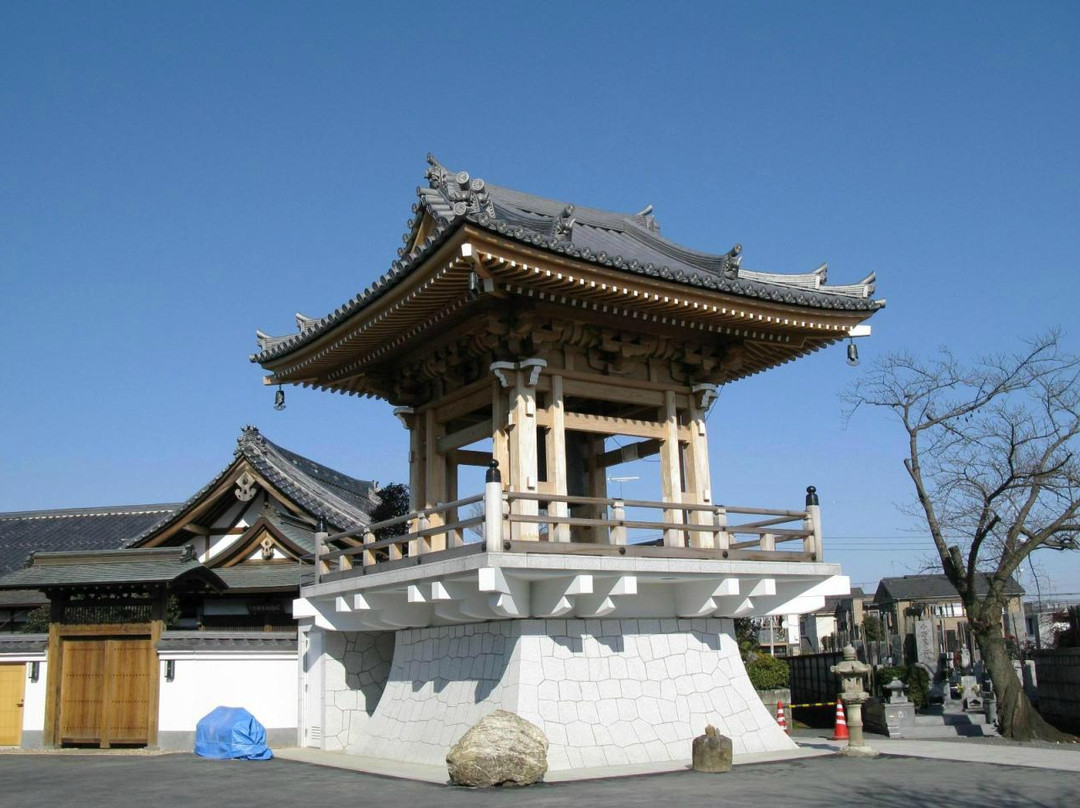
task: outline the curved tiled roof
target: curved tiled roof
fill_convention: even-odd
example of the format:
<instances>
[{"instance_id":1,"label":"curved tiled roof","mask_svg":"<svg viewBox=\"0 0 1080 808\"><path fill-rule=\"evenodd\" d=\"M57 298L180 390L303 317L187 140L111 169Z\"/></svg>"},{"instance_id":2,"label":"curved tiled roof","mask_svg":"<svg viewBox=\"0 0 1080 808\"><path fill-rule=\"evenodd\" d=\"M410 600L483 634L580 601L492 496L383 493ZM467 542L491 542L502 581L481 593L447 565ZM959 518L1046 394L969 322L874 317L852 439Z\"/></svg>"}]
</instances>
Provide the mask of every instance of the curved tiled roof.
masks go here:
<instances>
[{"instance_id":1,"label":"curved tiled roof","mask_svg":"<svg viewBox=\"0 0 1080 808\"><path fill-rule=\"evenodd\" d=\"M820 309L872 312L885 304L872 298L875 280L873 273L854 285L826 287L826 264L809 273L786 275L741 269L741 244L718 256L679 245L662 237L650 206L634 215L572 205L472 179L467 172L451 172L429 155L428 188L417 188L419 203L413 207L417 217L409 221L405 243L414 243L425 211L435 224L434 230L408 252L399 250L399 259L371 286L323 318L297 317L299 333L276 337L257 331L259 352L250 357L253 362L264 363L287 354L323 334L394 287L463 224L468 223L529 246L622 271L743 297Z\"/></svg>"},{"instance_id":2,"label":"curved tiled roof","mask_svg":"<svg viewBox=\"0 0 1080 808\"><path fill-rule=\"evenodd\" d=\"M60 509L0 513L0 574L20 568L33 551L79 551L120 549L176 512L180 505L176 504L143 505Z\"/></svg>"},{"instance_id":3,"label":"curved tiled roof","mask_svg":"<svg viewBox=\"0 0 1080 808\"><path fill-rule=\"evenodd\" d=\"M343 531L356 529L370 523L370 511L381 502L376 493L377 482L353 478L277 445L263 436L255 426L243 426L231 463L163 521L159 520L129 543L138 544L183 516L210 491L217 487L228 475L239 458L245 459L271 484L314 517L324 519L328 526Z\"/></svg>"}]
</instances>

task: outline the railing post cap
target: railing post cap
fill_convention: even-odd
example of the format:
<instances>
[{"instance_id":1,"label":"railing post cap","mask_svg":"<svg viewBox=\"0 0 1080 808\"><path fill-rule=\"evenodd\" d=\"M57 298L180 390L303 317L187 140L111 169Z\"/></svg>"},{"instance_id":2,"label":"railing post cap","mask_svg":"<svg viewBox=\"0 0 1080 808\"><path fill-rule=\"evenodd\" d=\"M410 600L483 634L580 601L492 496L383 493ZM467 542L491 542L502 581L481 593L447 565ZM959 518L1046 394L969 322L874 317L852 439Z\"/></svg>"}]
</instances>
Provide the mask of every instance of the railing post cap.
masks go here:
<instances>
[{"instance_id":1,"label":"railing post cap","mask_svg":"<svg viewBox=\"0 0 1080 808\"><path fill-rule=\"evenodd\" d=\"M815 506L819 505L819 500L816 487L811 485L806 488L806 506Z\"/></svg>"},{"instance_id":2,"label":"railing post cap","mask_svg":"<svg viewBox=\"0 0 1080 808\"><path fill-rule=\"evenodd\" d=\"M499 467L499 461L493 458L490 462L487 470L485 479L486 483L502 483Z\"/></svg>"}]
</instances>

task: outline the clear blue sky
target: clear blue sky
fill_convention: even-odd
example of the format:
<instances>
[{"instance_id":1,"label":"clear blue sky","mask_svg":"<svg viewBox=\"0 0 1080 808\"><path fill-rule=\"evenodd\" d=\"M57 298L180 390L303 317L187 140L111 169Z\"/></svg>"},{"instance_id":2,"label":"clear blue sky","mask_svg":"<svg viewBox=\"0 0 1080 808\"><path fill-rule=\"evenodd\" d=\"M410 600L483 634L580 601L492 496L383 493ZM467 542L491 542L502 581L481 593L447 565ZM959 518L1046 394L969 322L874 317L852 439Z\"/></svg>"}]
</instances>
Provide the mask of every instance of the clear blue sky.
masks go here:
<instances>
[{"instance_id":1,"label":"clear blue sky","mask_svg":"<svg viewBox=\"0 0 1080 808\"><path fill-rule=\"evenodd\" d=\"M274 441L363 478L406 479L406 437L385 404L290 389L286 411L274 412L260 369L247 363L256 330L291 332L293 311L323 316L386 270L394 257L430 150L448 165L494 182L587 205L634 211L651 202L667 236L700 249L722 251L741 241L747 268L805 272L828 260L832 282L852 282L874 269L889 307L873 319L874 336L860 345L864 359L901 347L924 353L943 343L963 354L1011 346L1017 338L1060 323L1079 348L1080 258L1080 3L409 3L7 3L0 4L0 372L0 510L172 501L186 498L228 462L241 424L256 424ZM715 496L720 503L797 507L809 482L821 490L829 556L861 583L918 569L920 533L894 506L909 498L899 433L884 417L864 416L844 427L838 393L854 376L839 347L725 390L710 419ZM1050 590L1080 592L1080 562L1040 557Z\"/></svg>"}]
</instances>

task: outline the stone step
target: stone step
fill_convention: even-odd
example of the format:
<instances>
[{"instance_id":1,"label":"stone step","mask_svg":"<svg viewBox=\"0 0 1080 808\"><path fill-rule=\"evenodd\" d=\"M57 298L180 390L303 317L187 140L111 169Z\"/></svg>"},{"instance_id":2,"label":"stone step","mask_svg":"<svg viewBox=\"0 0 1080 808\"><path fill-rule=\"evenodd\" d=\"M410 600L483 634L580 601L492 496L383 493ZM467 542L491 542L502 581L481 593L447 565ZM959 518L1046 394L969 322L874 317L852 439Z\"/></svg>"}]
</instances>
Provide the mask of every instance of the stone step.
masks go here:
<instances>
[{"instance_id":1,"label":"stone step","mask_svg":"<svg viewBox=\"0 0 1080 808\"><path fill-rule=\"evenodd\" d=\"M972 726L983 726L987 725L985 714L980 712L970 713L951 713L935 715L917 714L915 720L916 726L932 727L947 726L967 727Z\"/></svg>"},{"instance_id":2,"label":"stone step","mask_svg":"<svg viewBox=\"0 0 1080 808\"><path fill-rule=\"evenodd\" d=\"M906 727L895 737L907 739L922 739L968 737L996 736L997 732L995 727L982 724L956 725L917 725L913 727Z\"/></svg>"}]
</instances>

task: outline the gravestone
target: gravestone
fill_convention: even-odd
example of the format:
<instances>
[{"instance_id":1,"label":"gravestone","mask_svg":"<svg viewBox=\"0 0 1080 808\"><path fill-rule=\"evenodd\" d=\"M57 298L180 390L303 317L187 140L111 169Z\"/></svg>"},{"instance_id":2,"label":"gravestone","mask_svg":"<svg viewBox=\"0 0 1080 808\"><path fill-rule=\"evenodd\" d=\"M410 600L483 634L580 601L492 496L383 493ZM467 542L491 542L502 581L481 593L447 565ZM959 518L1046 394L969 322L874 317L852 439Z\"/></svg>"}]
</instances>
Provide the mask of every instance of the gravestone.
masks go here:
<instances>
[{"instance_id":1,"label":"gravestone","mask_svg":"<svg viewBox=\"0 0 1080 808\"><path fill-rule=\"evenodd\" d=\"M934 638L934 628L932 620L924 619L915 621L915 637L917 661L930 666L937 666L937 648Z\"/></svg>"}]
</instances>

